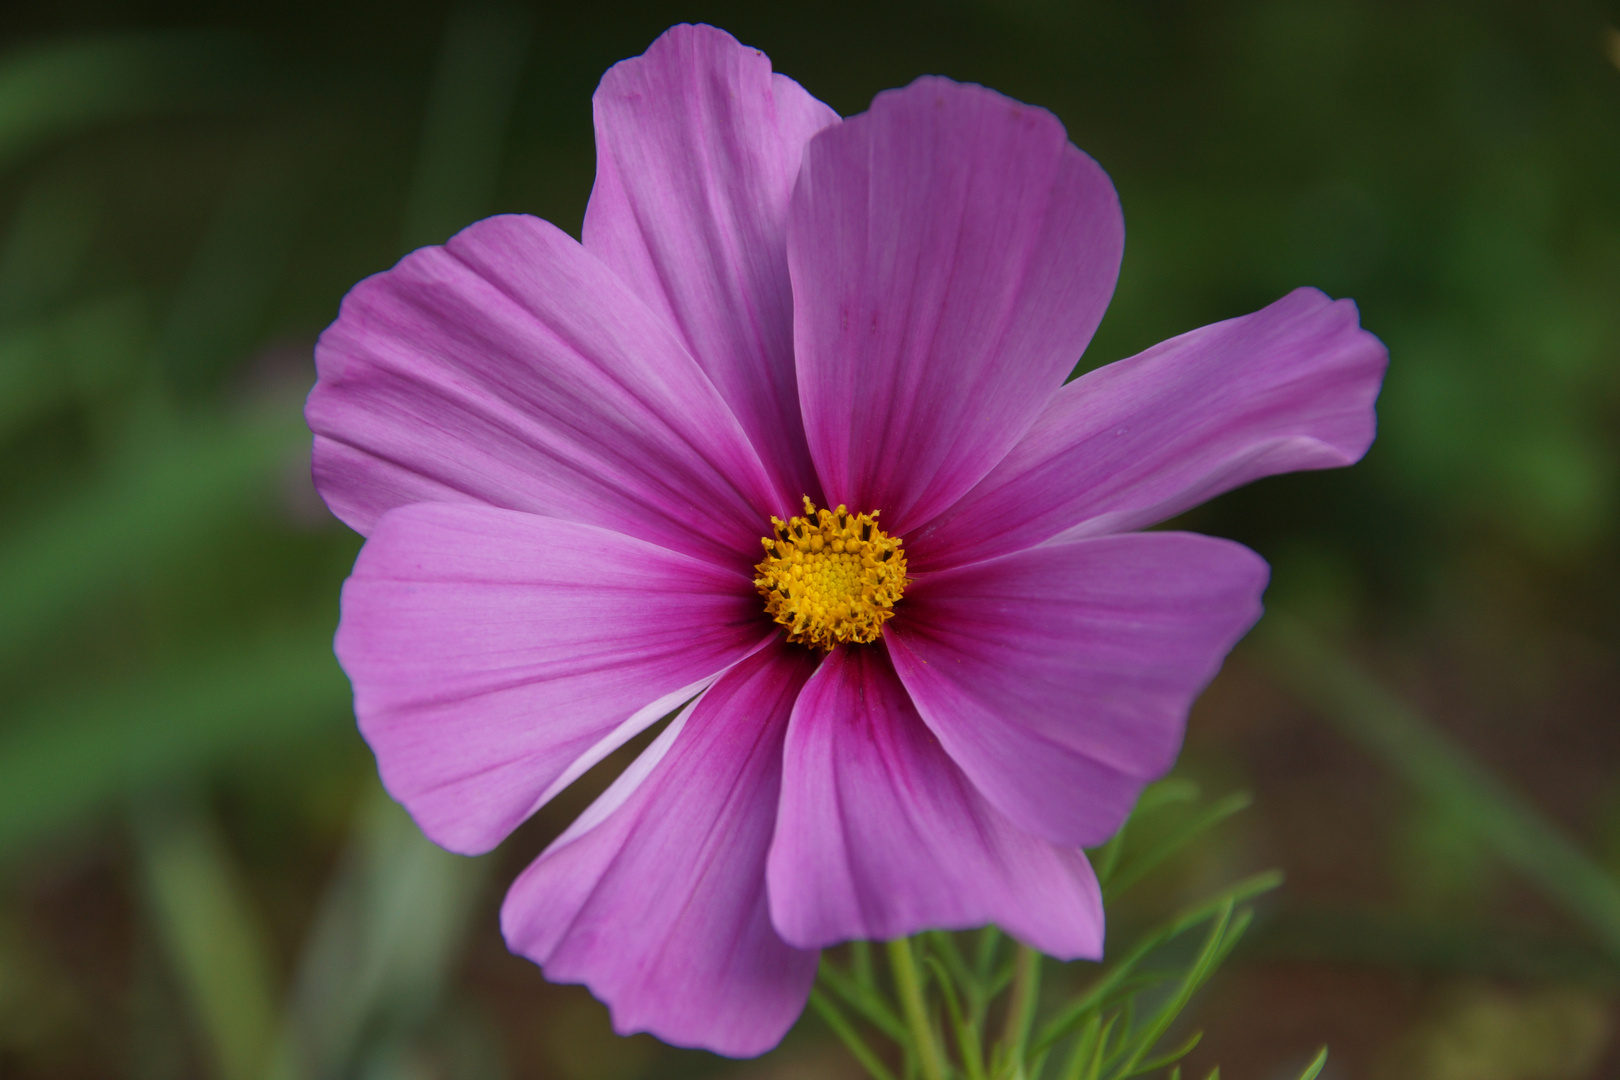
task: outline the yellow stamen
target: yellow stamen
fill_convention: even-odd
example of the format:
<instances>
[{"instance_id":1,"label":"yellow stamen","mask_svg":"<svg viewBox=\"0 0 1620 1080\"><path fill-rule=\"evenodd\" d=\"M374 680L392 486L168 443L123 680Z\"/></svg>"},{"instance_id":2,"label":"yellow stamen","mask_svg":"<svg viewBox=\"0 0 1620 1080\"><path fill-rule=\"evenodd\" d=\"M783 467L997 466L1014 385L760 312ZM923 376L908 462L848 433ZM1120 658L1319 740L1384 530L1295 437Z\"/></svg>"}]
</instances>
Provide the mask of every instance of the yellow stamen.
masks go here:
<instances>
[{"instance_id":1,"label":"yellow stamen","mask_svg":"<svg viewBox=\"0 0 1620 1080\"><path fill-rule=\"evenodd\" d=\"M765 600L765 611L790 631L787 639L829 652L838 643L867 643L876 640L908 583L901 541L877 528L877 513L850 514L845 506L818 510L808 497L804 498L805 515L785 521L772 517L774 536L761 538L767 557L755 566L754 584Z\"/></svg>"}]
</instances>

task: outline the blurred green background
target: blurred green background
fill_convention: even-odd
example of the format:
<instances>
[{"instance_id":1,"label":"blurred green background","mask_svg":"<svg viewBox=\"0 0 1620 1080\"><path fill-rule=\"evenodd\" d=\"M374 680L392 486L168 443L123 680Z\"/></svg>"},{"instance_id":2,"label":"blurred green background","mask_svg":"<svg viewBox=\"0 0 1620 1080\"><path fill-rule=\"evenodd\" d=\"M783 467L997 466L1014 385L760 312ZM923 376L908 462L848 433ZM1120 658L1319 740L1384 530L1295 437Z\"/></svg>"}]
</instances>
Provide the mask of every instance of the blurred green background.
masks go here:
<instances>
[{"instance_id":1,"label":"blurred green background","mask_svg":"<svg viewBox=\"0 0 1620 1080\"><path fill-rule=\"evenodd\" d=\"M551 987L500 944L494 912L506 882L600 787L611 761L484 860L437 853L381 795L330 648L339 588L360 542L326 513L310 485L300 407L313 378L312 344L352 282L492 211L529 211L577 233L594 171L589 97L601 73L679 20L722 25L845 115L924 72L981 82L1055 112L1119 187L1129 235L1118 295L1083 366L1111 361L1192 326L1254 310L1302 283L1353 299L1392 353L1376 446L1354 470L1270 479L1193 512L1181 524L1247 541L1274 564L1269 616L1195 710L1181 772L1213 793L1251 789L1256 804L1112 915L1115 927L1237 873L1274 864L1290 874L1249 940L1193 1011L1210 1033L1192 1060L1267 1080L1332 1044L1328 1077L1528 1080L1620 1075L1620 253L1620 13L1591 4L981 0L543 5L364 0L230 5L181 0L57 0L0 7L0 1077L429 1078L850 1077L858 1068L812 1019L767 1058L740 1064L610 1034L604 1010L578 987Z\"/></svg>"}]
</instances>

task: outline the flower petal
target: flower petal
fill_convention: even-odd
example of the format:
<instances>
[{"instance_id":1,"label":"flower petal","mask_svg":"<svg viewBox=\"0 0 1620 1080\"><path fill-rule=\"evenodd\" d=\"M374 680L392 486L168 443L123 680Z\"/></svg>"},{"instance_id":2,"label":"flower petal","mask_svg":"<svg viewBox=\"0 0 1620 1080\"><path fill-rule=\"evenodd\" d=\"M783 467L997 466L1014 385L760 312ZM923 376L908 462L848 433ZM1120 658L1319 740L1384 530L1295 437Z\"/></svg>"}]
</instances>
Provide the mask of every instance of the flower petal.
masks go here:
<instances>
[{"instance_id":1,"label":"flower petal","mask_svg":"<svg viewBox=\"0 0 1620 1080\"><path fill-rule=\"evenodd\" d=\"M515 215L488 219L466 228L442 248L425 248L353 288L316 348L319 379L305 410L315 433L314 471L320 491L338 516L364 534L391 507L418 501L477 502L593 524L673 548L727 559L757 559L761 521L799 493L776 494L737 421L671 330L606 267L562 232L537 219Z\"/></svg>"},{"instance_id":2,"label":"flower petal","mask_svg":"<svg viewBox=\"0 0 1620 1080\"><path fill-rule=\"evenodd\" d=\"M518 512L457 504L416 504L390 512L379 521L344 588L336 654L355 686L355 708L362 733L376 754L385 786L435 843L465 854L488 850L555 793L620 744L694 695L713 677L759 646L770 634L747 576L602 529Z\"/></svg>"},{"instance_id":3,"label":"flower petal","mask_svg":"<svg viewBox=\"0 0 1620 1080\"><path fill-rule=\"evenodd\" d=\"M1055 116L979 87L928 77L876 97L870 111L819 133L806 153L788 222L800 393L809 444L829 503L883 511L885 529L902 533L942 512L981 479L1021 437L1074 366L1100 320L1115 285L1123 243L1123 224L1113 187L1097 163L1070 144Z\"/></svg>"},{"instance_id":4,"label":"flower petal","mask_svg":"<svg viewBox=\"0 0 1620 1080\"><path fill-rule=\"evenodd\" d=\"M1257 620L1268 568L1256 554L1233 542L1186 533L1146 533L1049 544L999 559L917 576L884 633L897 672L930 730L987 799L1021 828L1062 846L1093 846L1116 832L1143 786L1169 769L1179 748L1188 709L1237 639Z\"/></svg>"},{"instance_id":5,"label":"flower petal","mask_svg":"<svg viewBox=\"0 0 1620 1080\"><path fill-rule=\"evenodd\" d=\"M772 74L769 58L713 27L684 25L666 31L643 56L618 63L605 75L593 99L598 160L597 176L584 222L583 242L674 328L718 388L782 489L820 498L801 422L793 356L792 299L786 256L787 209L805 145L815 132L838 120L837 114L785 76Z\"/></svg>"},{"instance_id":6,"label":"flower petal","mask_svg":"<svg viewBox=\"0 0 1620 1080\"><path fill-rule=\"evenodd\" d=\"M873 646L835 649L810 680L795 706L786 741L781 805L768 868L772 921L787 941L812 948L850 939L886 940L931 928L967 928L993 922L1043 952L1063 959L1102 956L1103 914L1098 884L1082 852L1054 846L1020 830L978 793L923 723L885 654Z\"/></svg>"},{"instance_id":7,"label":"flower petal","mask_svg":"<svg viewBox=\"0 0 1620 1080\"><path fill-rule=\"evenodd\" d=\"M1128 531L1157 523L1232 488L1274 473L1349 465L1364 455L1375 434L1374 404L1388 359L1380 340L1359 328L1356 306L1349 300L1333 301L1315 289L1301 288L1254 314L1202 327L1099 369L1063 387L1027 435L979 485L946 513L907 538L908 553L921 564L945 566L1028 547L1060 534L1069 537Z\"/></svg>"},{"instance_id":8,"label":"flower petal","mask_svg":"<svg viewBox=\"0 0 1620 1080\"><path fill-rule=\"evenodd\" d=\"M741 662L723 676L654 742L642 759L513 883L502 910L502 928L510 949L540 963L552 981L584 983L612 1009L615 1030L623 1034L647 1030L664 1041L747 1057L774 1047L801 1012L815 975L817 954L785 944L770 924L764 872L781 780L782 742L792 704L816 663L809 650L777 642Z\"/></svg>"}]
</instances>

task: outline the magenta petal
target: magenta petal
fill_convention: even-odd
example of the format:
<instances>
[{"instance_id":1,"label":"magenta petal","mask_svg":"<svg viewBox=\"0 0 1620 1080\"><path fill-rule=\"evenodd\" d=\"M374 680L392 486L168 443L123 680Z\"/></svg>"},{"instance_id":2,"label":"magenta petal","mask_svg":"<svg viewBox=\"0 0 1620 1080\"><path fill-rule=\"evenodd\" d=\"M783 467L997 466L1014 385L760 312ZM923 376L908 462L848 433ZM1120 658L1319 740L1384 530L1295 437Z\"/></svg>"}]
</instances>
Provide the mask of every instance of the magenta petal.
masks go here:
<instances>
[{"instance_id":1,"label":"magenta petal","mask_svg":"<svg viewBox=\"0 0 1620 1080\"><path fill-rule=\"evenodd\" d=\"M355 687L355 708L361 730L377 757L384 784L432 840L456 852L488 851L534 810L597 760L701 690L709 680L761 644L769 631L746 575L598 528L506 510L453 504L415 504L381 518L343 589L336 653Z\"/></svg>"},{"instance_id":2,"label":"magenta petal","mask_svg":"<svg viewBox=\"0 0 1620 1080\"><path fill-rule=\"evenodd\" d=\"M980 484L940 518L907 538L908 553L932 566L950 565L1034 545L1050 538L1122 532L1155 524L1231 488L1277 472L1347 466L1363 456L1375 435L1374 404L1388 359L1380 340L1360 328L1355 305L1304 287L1251 315L1206 326L1094 371L1062 388L1027 435Z\"/></svg>"},{"instance_id":3,"label":"magenta petal","mask_svg":"<svg viewBox=\"0 0 1620 1080\"><path fill-rule=\"evenodd\" d=\"M816 664L811 652L777 642L733 667L659 737L644 757L513 883L502 910L502 930L511 949L538 962L552 981L584 983L610 1007L618 1033L649 1032L668 1042L740 1057L759 1054L775 1045L801 1013L815 975L818 954L785 944L770 923L764 870L781 782L782 743L793 702Z\"/></svg>"},{"instance_id":4,"label":"magenta petal","mask_svg":"<svg viewBox=\"0 0 1620 1080\"><path fill-rule=\"evenodd\" d=\"M793 358L792 299L785 248L788 206L805 145L813 133L838 120L836 113L784 76L772 74L769 58L714 27L682 25L665 32L643 56L618 63L605 75L594 97L598 169L584 224L583 242L674 328L722 394L780 486L794 495L819 493L803 432Z\"/></svg>"},{"instance_id":5,"label":"magenta petal","mask_svg":"<svg viewBox=\"0 0 1620 1080\"><path fill-rule=\"evenodd\" d=\"M1268 567L1254 552L1229 541L1185 533L1145 533L1049 544L990 561L917 576L884 632L893 664L922 717L947 752L987 798L1019 827L1062 846L1099 844L1117 830L1144 785L1168 771L1180 746L1187 710L1232 646L1257 619Z\"/></svg>"},{"instance_id":6,"label":"magenta petal","mask_svg":"<svg viewBox=\"0 0 1620 1080\"><path fill-rule=\"evenodd\" d=\"M1044 953L1064 959L1101 957L1103 934L1102 899L1092 870L1079 849L1057 847L1020 830L980 795L924 725L886 656L874 646L835 649L807 684L794 710L786 741L781 805L767 870L773 923L788 941L810 948L850 939L889 939L931 928L966 928L993 922Z\"/></svg>"},{"instance_id":7,"label":"magenta petal","mask_svg":"<svg viewBox=\"0 0 1620 1080\"><path fill-rule=\"evenodd\" d=\"M829 503L883 511L885 528L903 533L946 509L983 477L1021 437L1076 363L1103 314L1117 278L1124 226L1114 189L1099 165L1069 143L1053 115L980 87L928 77L876 97L870 111L818 134L806 154L788 222L800 393L809 443Z\"/></svg>"},{"instance_id":8,"label":"magenta petal","mask_svg":"<svg viewBox=\"0 0 1620 1080\"><path fill-rule=\"evenodd\" d=\"M757 559L761 521L798 493L777 494L733 415L676 336L613 272L555 227L532 217L508 216L484 220L462 231L443 248L425 248L353 288L316 348L319 379L305 409L315 440L316 483L336 514L364 534L391 507L418 501L477 502L603 526L678 550Z\"/></svg>"}]
</instances>

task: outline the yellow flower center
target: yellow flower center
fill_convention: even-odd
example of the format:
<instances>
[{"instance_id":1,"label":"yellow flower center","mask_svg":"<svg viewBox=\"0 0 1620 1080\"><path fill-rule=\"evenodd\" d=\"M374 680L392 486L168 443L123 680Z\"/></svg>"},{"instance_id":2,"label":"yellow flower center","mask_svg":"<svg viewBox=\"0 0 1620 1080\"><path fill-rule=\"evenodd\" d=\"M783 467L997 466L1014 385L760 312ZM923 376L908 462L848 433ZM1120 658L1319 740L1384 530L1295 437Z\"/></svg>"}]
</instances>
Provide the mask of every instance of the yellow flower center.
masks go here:
<instances>
[{"instance_id":1,"label":"yellow flower center","mask_svg":"<svg viewBox=\"0 0 1620 1080\"><path fill-rule=\"evenodd\" d=\"M765 611L790 631L787 639L829 652L838 643L867 643L876 640L908 582L900 538L889 536L876 526L877 512L850 515L845 506L818 510L808 497L804 498L805 515L785 521L773 517L774 536L761 538L767 557L755 566L755 586L765 600Z\"/></svg>"}]
</instances>

